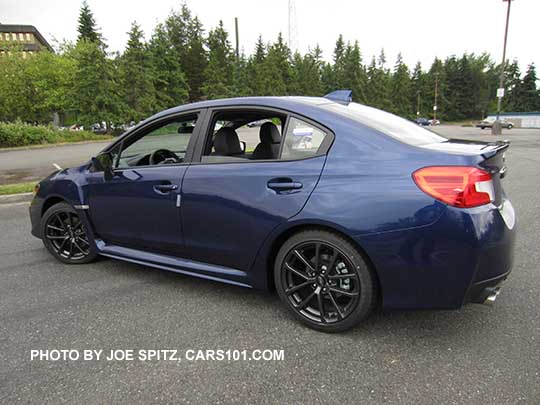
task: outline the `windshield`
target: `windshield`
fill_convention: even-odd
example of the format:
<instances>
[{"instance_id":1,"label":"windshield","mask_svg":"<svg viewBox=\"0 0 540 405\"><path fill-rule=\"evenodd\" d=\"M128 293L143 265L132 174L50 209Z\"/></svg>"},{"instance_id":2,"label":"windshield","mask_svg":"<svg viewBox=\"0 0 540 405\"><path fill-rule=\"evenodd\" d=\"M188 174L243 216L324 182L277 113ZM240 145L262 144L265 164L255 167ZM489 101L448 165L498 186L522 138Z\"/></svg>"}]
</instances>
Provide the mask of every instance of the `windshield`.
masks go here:
<instances>
[{"instance_id":1,"label":"windshield","mask_svg":"<svg viewBox=\"0 0 540 405\"><path fill-rule=\"evenodd\" d=\"M335 103L331 103L320 106L338 113L392 137L402 142L412 145L418 146L427 144L445 142L447 139L412 122L387 112L371 107L356 103L350 103L346 105Z\"/></svg>"}]
</instances>

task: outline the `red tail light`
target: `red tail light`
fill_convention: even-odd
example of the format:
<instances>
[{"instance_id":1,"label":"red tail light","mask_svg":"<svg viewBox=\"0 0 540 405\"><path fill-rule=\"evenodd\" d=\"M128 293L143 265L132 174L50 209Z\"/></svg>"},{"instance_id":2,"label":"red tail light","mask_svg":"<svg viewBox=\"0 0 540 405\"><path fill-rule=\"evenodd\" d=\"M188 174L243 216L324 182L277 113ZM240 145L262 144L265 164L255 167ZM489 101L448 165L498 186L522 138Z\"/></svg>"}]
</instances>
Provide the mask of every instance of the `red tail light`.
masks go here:
<instances>
[{"instance_id":1,"label":"red tail light","mask_svg":"<svg viewBox=\"0 0 540 405\"><path fill-rule=\"evenodd\" d=\"M492 202L495 196L493 184L491 175L485 171L474 167L460 166L433 166L423 168L418 170L413 173L413 178L418 187L427 194L447 204L461 208L468 208L486 204Z\"/></svg>"}]
</instances>

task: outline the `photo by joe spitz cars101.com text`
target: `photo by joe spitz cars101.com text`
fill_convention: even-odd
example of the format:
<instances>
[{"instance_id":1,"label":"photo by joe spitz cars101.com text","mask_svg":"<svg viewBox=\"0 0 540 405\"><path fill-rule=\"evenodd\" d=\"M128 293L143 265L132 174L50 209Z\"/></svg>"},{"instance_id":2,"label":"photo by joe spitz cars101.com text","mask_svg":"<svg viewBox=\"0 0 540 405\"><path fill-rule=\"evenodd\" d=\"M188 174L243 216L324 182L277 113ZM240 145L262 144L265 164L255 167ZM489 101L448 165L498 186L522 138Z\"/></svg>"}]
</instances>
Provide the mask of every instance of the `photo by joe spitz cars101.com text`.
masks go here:
<instances>
[{"instance_id":1,"label":"photo by joe spitz cars101.com text","mask_svg":"<svg viewBox=\"0 0 540 405\"><path fill-rule=\"evenodd\" d=\"M512 267L515 232L515 211L502 189L506 170L504 155L509 142L480 142L446 139L411 122L388 113L350 101L350 91L340 90L323 97L257 97L204 101L163 111L135 126L84 165L55 172L38 184L30 209L33 234L42 239L50 253L64 263L88 263L100 255L250 288L274 290L296 318L314 329L330 332L343 331L359 323L376 307L407 309L456 309L469 302L480 303L494 301Z\"/></svg>"}]
</instances>

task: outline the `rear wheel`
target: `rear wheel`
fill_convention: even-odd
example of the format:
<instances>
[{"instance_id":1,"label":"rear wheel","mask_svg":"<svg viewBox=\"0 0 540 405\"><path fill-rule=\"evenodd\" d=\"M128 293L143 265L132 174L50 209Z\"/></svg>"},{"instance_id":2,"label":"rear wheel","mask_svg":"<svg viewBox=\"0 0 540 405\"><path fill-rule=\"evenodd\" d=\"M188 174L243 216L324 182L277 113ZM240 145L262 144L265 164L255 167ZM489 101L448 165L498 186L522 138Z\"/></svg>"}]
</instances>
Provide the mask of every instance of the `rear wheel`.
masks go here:
<instances>
[{"instance_id":1,"label":"rear wheel","mask_svg":"<svg viewBox=\"0 0 540 405\"><path fill-rule=\"evenodd\" d=\"M338 332L346 330L356 325L372 311L376 300L377 286L374 274L365 261L360 253L349 241L338 235L330 232L313 230L300 232L285 242L277 256L274 271L275 283L279 296L295 317L313 329L329 332Z\"/></svg>"},{"instance_id":2,"label":"rear wheel","mask_svg":"<svg viewBox=\"0 0 540 405\"><path fill-rule=\"evenodd\" d=\"M69 205L65 203L58 203L49 208L43 216L41 222L41 234L44 245L53 256L62 262L70 264L80 264L90 262L96 258L97 254L95 247L89 240L86 228L76 211Z\"/></svg>"}]
</instances>

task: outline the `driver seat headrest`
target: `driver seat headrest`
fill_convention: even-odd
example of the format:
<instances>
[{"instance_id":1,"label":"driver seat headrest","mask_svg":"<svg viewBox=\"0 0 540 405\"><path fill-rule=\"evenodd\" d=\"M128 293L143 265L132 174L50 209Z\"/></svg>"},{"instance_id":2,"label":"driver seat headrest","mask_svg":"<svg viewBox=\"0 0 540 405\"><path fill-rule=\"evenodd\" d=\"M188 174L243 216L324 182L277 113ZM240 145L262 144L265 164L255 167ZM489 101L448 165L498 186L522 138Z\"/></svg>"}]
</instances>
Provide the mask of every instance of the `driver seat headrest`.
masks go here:
<instances>
[{"instance_id":1,"label":"driver seat headrest","mask_svg":"<svg viewBox=\"0 0 540 405\"><path fill-rule=\"evenodd\" d=\"M228 156L229 155L237 155L243 153L238 136L235 130L229 127L223 127L218 130L215 136L214 143L214 149L216 154Z\"/></svg>"}]
</instances>

